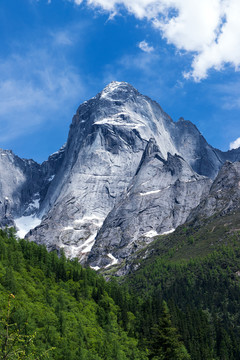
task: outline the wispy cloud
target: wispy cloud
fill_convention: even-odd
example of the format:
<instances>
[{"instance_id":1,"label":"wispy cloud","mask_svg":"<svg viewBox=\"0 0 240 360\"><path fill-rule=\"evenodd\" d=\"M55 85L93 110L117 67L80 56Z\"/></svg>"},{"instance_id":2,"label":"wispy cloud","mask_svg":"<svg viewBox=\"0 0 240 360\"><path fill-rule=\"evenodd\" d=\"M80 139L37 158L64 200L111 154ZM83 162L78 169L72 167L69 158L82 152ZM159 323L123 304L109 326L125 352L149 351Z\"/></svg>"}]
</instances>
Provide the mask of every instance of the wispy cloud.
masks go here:
<instances>
[{"instance_id":1,"label":"wispy cloud","mask_svg":"<svg viewBox=\"0 0 240 360\"><path fill-rule=\"evenodd\" d=\"M239 20L240 6L239 0L152 0L86 0L85 2L93 8L101 8L111 14L120 14L122 7L139 19L148 19L155 28L159 29L161 36L165 38L169 44L173 44L178 49L188 52L193 55L192 69L185 73L184 76L198 81L207 77L209 69L222 70L226 64L229 64L238 70L240 65L240 24ZM82 0L74 0L75 4L81 4Z\"/></svg>"},{"instance_id":2,"label":"wispy cloud","mask_svg":"<svg viewBox=\"0 0 240 360\"><path fill-rule=\"evenodd\" d=\"M117 80L121 81L129 77L130 72L133 78L135 73L139 74L139 69L141 72L141 79L146 83L147 79L151 79L153 76L156 80L156 74L154 70L154 64L156 64L159 59L159 55L152 53L140 52L137 54L125 54L115 62L105 66L104 78L103 82L106 84L113 80L119 79Z\"/></svg>"},{"instance_id":3,"label":"wispy cloud","mask_svg":"<svg viewBox=\"0 0 240 360\"><path fill-rule=\"evenodd\" d=\"M58 31L56 32L52 32L51 34L55 44L56 45L70 46L74 44L73 43L72 34L71 34L67 31Z\"/></svg>"},{"instance_id":4,"label":"wispy cloud","mask_svg":"<svg viewBox=\"0 0 240 360\"><path fill-rule=\"evenodd\" d=\"M138 47L143 51L147 53L150 53L154 51L154 47L149 45L144 39L143 42L142 40L139 44L138 42Z\"/></svg>"},{"instance_id":5,"label":"wispy cloud","mask_svg":"<svg viewBox=\"0 0 240 360\"><path fill-rule=\"evenodd\" d=\"M240 85L240 81L239 76L237 80L236 77L234 81L230 80L228 82L217 84L213 87L212 95L215 100L215 101L222 109L227 110L239 110L240 108L240 96L239 91Z\"/></svg>"},{"instance_id":6,"label":"wispy cloud","mask_svg":"<svg viewBox=\"0 0 240 360\"><path fill-rule=\"evenodd\" d=\"M61 116L68 113L71 106L80 97L84 90L80 76L76 70L72 67L63 59L59 59L51 56L47 49L30 49L27 53L17 54L13 54L7 58L0 60L0 71L1 75L0 86L0 122L1 130L0 139L1 143L5 142L23 135L30 134L44 124L49 124L49 122L57 122L56 115L57 110Z\"/></svg>"}]
</instances>

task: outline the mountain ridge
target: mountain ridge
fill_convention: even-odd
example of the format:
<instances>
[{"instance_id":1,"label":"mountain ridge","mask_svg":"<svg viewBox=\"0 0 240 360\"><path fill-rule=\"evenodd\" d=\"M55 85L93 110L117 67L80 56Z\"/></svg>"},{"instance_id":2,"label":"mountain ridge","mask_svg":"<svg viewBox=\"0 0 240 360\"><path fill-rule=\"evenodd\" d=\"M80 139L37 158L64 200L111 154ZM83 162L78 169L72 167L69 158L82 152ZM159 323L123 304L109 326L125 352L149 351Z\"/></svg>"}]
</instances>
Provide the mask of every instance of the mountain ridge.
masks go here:
<instances>
[{"instance_id":1,"label":"mountain ridge","mask_svg":"<svg viewBox=\"0 0 240 360\"><path fill-rule=\"evenodd\" d=\"M217 175L220 168L226 160L240 161L240 149L224 153L210 146L195 126L189 121L181 119L176 123L162 109L158 103L141 94L130 84L123 82L112 82L94 97L79 106L71 124L66 145L40 165L35 163L28 172L22 170L17 158L12 161L13 167L2 162L2 167L11 169L1 181L12 184L10 190L0 193L2 204L0 219L3 226L7 224L21 226L24 221L29 221L25 228L30 230L27 236L30 240L46 244L49 249L64 249L68 257L77 257L83 263L94 257L94 245L102 226L106 229L106 219L122 201L126 204L126 209L131 207L136 200L132 204L127 200L134 197L127 197L130 185L138 178L138 193L145 193L143 182L139 181L139 173L144 161L143 156L153 138L156 148L156 154L161 160L151 168L151 160L145 166L145 180L150 184L147 192L155 192L145 206L147 210L154 209L153 203L164 201L170 209L169 217L161 231L157 220L151 226L145 220L141 225L141 233L168 232L185 221L191 210L200 204L202 194L206 194L211 182ZM171 158L174 164L170 172L172 177L178 170L178 163L182 163L186 179L178 186L177 180L171 185L174 189L163 196L157 187L161 172L158 167L166 161L170 165ZM104 266L110 265L118 260L108 249L109 238L105 238L103 244L108 260ZM137 226L139 219L136 207L132 214L132 231L138 233ZM182 203L178 198L183 190L186 198L190 192L191 206ZM4 206L4 199L12 190L11 206ZM20 170L19 185L13 179ZM28 194L24 204L20 194L24 194L28 190ZM127 243L131 245L133 239L125 234ZM151 237L145 237L141 244L151 241ZM17 212L13 206L14 202L19 204ZM166 171L166 178L161 180L164 184L169 176ZM191 177L195 177L196 182L191 184ZM159 218L157 212L158 206L154 217ZM128 221L126 217L122 221Z\"/></svg>"}]
</instances>

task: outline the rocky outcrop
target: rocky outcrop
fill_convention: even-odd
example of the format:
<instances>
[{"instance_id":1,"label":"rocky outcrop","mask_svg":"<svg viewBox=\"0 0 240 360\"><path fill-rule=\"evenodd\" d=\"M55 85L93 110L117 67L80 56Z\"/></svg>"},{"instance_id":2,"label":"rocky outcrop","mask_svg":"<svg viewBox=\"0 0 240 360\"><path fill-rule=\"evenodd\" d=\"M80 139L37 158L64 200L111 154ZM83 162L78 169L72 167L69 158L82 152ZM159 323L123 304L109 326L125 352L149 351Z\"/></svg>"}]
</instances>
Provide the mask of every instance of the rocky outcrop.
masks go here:
<instances>
[{"instance_id":1,"label":"rocky outcrop","mask_svg":"<svg viewBox=\"0 0 240 360\"><path fill-rule=\"evenodd\" d=\"M40 221L37 215L41 203L44 197L57 169L61 164L61 157L58 153L52 156L45 162L41 165L32 160L22 159L15 155L14 155L12 151L0 149L0 170L1 174L0 189L0 226L3 227L16 225L17 231L19 226L36 226Z\"/></svg>"},{"instance_id":2,"label":"rocky outcrop","mask_svg":"<svg viewBox=\"0 0 240 360\"><path fill-rule=\"evenodd\" d=\"M240 162L230 163L232 162L227 161L223 166L220 171L213 184L208 195L203 199L199 205L189 216L187 220L189 221L197 221L204 218L208 218L214 215L218 215L222 216L227 214L233 211L240 209Z\"/></svg>"},{"instance_id":3,"label":"rocky outcrop","mask_svg":"<svg viewBox=\"0 0 240 360\"><path fill-rule=\"evenodd\" d=\"M173 231L181 224L185 222L191 210L197 206L202 198L208 193L211 183L211 179L196 174L186 162L178 155L174 155L168 154L167 160L163 159L162 155L154 139L150 139L136 173L127 190L126 194L121 198L107 217L102 227L97 236L96 241L90 253L88 261L91 266L100 268L108 266L117 261L120 262L149 242L152 237L158 234L168 233Z\"/></svg>"},{"instance_id":4,"label":"rocky outcrop","mask_svg":"<svg viewBox=\"0 0 240 360\"><path fill-rule=\"evenodd\" d=\"M215 178L219 170L225 161L224 153L216 149L209 145L194 124L189 121L180 118L171 128L171 135L174 140L175 145L179 154L184 158L193 169L197 173L211 178L211 180Z\"/></svg>"},{"instance_id":5,"label":"rocky outcrop","mask_svg":"<svg viewBox=\"0 0 240 360\"><path fill-rule=\"evenodd\" d=\"M0 171L1 175L0 190L0 217L2 226L9 225L13 225L13 219L19 216L27 210L33 196L38 193L40 183L38 175L40 166L32 160L21 159L15 155L10 151L0 149Z\"/></svg>"}]
</instances>

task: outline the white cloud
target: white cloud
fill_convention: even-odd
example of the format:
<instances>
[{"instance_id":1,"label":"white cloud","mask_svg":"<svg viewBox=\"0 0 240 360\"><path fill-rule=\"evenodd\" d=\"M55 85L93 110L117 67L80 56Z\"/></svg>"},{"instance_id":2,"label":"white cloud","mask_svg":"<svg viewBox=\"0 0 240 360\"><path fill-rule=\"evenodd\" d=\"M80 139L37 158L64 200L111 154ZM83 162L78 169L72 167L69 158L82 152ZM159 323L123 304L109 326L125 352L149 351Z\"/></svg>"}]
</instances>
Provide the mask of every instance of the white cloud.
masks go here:
<instances>
[{"instance_id":1,"label":"white cloud","mask_svg":"<svg viewBox=\"0 0 240 360\"><path fill-rule=\"evenodd\" d=\"M173 44L177 49L189 52L193 55L192 69L183 75L186 77L192 77L196 81L206 78L208 74L208 70L213 69L219 70L223 69L225 64L229 64L238 70L240 63L240 23L239 19L240 9L240 0L136 0L86 0L87 4L92 7L99 7L110 13L120 14L122 5L130 13L139 19L147 18L152 23L154 27L160 30L162 36L166 39L168 43ZM83 2L80 0L75 0L76 5Z\"/></svg>"},{"instance_id":2,"label":"white cloud","mask_svg":"<svg viewBox=\"0 0 240 360\"><path fill-rule=\"evenodd\" d=\"M114 12L119 12L122 4L130 13L131 13L135 15L137 18L142 19L146 16L149 20L153 18L164 9L164 5L162 1L156 0L87 0L87 3L92 6L99 7L100 7L107 11Z\"/></svg>"},{"instance_id":3,"label":"white cloud","mask_svg":"<svg viewBox=\"0 0 240 360\"><path fill-rule=\"evenodd\" d=\"M150 53L154 51L154 47L150 46L144 39L143 41L141 41L138 45L139 48L143 51L147 53Z\"/></svg>"},{"instance_id":4,"label":"white cloud","mask_svg":"<svg viewBox=\"0 0 240 360\"><path fill-rule=\"evenodd\" d=\"M238 138L234 141L230 143L230 150L239 148L240 146L240 137Z\"/></svg>"}]
</instances>

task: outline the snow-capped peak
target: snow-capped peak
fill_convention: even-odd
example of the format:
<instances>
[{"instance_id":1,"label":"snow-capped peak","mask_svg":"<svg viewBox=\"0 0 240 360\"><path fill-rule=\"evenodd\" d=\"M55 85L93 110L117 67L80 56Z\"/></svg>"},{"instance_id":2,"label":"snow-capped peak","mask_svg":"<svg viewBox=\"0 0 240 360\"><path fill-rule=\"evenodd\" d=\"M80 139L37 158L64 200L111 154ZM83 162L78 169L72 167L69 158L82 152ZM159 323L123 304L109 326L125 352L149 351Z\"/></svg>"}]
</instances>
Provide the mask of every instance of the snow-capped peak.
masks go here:
<instances>
[{"instance_id":1,"label":"snow-capped peak","mask_svg":"<svg viewBox=\"0 0 240 360\"><path fill-rule=\"evenodd\" d=\"M136 92L136 90L133 86L126 82L123 82L113 81L105 87L101 93L100 99L110 99L116 96L116 98L119 97L119 93L121 93L123 96L132 92Z\"/></svg>"}]
</instances>

